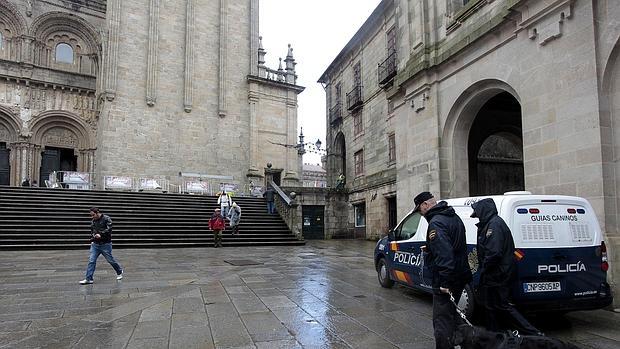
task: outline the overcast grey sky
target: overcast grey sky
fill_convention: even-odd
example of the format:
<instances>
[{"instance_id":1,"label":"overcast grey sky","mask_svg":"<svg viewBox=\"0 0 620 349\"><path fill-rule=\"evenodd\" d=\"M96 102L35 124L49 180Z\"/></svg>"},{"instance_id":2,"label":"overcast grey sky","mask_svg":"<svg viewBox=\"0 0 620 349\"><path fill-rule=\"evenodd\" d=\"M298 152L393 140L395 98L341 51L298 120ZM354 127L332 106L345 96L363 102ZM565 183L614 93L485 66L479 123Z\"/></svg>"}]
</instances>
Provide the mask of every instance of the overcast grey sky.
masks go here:
<instances>
[{"instance_id":1,"label":"overcast grey sky","mask_svg":"<svg viewBox=\"0 0 620 349\"><path fill-rule=\"evenodd\" d=\"M307 88L299 97L298 119L299 127L303 127L306 142L315 142L318 137L325 146L325 94L321 85L316 82L328 66L369 16L381 0L260 0L260 34L263 38L263 48L267 51L266 65L277 70L279 57L285 58L287 51L287 44L291 43L297 64L298 84ZM320 156L307 153L304 157L304 162L320 163Z\"/></svg>"}]
</instances>

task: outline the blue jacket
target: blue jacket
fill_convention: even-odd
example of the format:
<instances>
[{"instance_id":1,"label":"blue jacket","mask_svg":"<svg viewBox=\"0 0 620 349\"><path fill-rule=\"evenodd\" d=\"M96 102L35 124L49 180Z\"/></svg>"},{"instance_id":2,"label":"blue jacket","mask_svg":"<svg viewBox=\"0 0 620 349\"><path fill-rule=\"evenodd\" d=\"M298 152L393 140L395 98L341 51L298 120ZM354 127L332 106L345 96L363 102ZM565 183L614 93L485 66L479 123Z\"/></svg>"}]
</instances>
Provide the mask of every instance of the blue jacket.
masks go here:
<instances>
[{"instance_id":1,"label":"blue jacket","mask_svg":"<svg viewBox=\"0 0 620 349\"><path fill-rule=\"evenodd\" d=\"M514 242L511 231L502 218L498 216L496 205L492 199L488 198L475 203L471 206L476 216L480 221L476 224L478 228L477 235L477 252L482 286L503 286L508 284L514 275L515 267L514 251L515 249Z\"/></svg>"},{"instance_id":2,"label":"blue jacket","mask_svg":"<svg viewBox=\"0 0 620 349\"><path fill-rule=\"evenodd\" d=\"M447 205L446 201L441 201L427 212L425 217L429 223L426 240L428 253L426 262L432 271L432 286L436 289L440 287L452 289L464 286L472 280L472 274L469 266L468 259L465 228L463 223L452 207Z\"/></svg>"}]
</instances>

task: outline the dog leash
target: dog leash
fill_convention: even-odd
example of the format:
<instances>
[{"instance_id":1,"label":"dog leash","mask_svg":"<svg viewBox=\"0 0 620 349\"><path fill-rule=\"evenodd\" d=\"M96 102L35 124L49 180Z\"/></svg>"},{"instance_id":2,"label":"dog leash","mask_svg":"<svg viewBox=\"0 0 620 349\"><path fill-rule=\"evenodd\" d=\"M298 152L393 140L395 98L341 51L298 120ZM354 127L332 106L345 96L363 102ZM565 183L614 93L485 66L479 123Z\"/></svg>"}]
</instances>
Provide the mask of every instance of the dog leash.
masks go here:
<instances>
[{"instance_id":1,"label":"dog leash","mask_svg":"<svg viewBox=\"0 0 620 349\"><path fill-rule=\"evenodd\" d=\"M464 313L458 306L455 301L455 299L452 293L450 292L448 292L448 293L450 300L455 307L456 310L459 315L470 327L474 327L470 321L469 321Z\"/></svg>"}]
</instances>

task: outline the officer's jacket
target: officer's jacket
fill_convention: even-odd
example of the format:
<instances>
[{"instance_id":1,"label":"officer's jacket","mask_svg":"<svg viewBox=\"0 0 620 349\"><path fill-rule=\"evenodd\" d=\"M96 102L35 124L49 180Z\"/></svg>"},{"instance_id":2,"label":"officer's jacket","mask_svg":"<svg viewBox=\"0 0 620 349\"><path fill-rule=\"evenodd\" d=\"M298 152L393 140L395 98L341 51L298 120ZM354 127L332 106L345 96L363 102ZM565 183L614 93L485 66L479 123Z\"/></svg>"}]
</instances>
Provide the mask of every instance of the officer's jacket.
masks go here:
<instances>
[{"instance_id":1,"label":"officer's jacket","mask_svg":"<svg viewBox=\"0 0 620 349\"><path fill-rule=\"evenodd\" d=\"M502 286L507 284L513 275L515 269L514 250L514 241L510 230L502 218L498 216L497 210L493 199L487 198L474 203L472 207L480 222L476 224L478 228L477 233L477 250L479 266L481 274L481 285L492 286Z\"/></svg>"},{"instance_id":2,"label":"officer's jacket","mask_svg":"<svg viewBox=\"0 0 620 349\"><path fill-rule=\"evenodd\" d=\"M425 217L429 223L426 240L428 252L426 262L431 269L433 277L432 284L433 288L443 287L446 288L453 288L456 286L462 286L470 282L472 278L471 271L468 262L465 229L463 222L456 214L453 208L447 205L446 201L441 201L426 213Z\"/></svg>"}]
</instances>

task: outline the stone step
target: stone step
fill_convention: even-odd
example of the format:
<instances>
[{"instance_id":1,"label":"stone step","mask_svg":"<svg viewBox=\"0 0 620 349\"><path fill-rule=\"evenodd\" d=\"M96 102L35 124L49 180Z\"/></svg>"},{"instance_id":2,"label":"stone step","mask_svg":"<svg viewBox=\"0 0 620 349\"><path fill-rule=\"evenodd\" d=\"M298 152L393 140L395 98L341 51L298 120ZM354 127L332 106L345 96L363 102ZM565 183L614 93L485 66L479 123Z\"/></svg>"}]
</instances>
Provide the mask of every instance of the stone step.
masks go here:
<instances>
[{"instance_id":1,"label":"stone step","mask_svg":"<svg viewBox=\"0 0 620 349\"><path fill-rule=\"evenodd\" d=\"M0 187L0 249L47 248L65 249L88 246L90 219L87 213L89 207L96 206L112 217L114 223L113 242L115 247L129 246L138 248L143 247L191 247L212 245L213 233L208 230L208 220L217 206L216 197L187 195L140 193L125 193L94 191L56 190L44 188L16 188ZM266 204L262 198L239 198L238 203L242 208L241 235L232 237L229 227L224 232L225 238L234 239L236 245L242 246L263 245L294 245L303 244L289 230L280 215L271 215L266 212Z\"/></svg>"}]
</instances>

